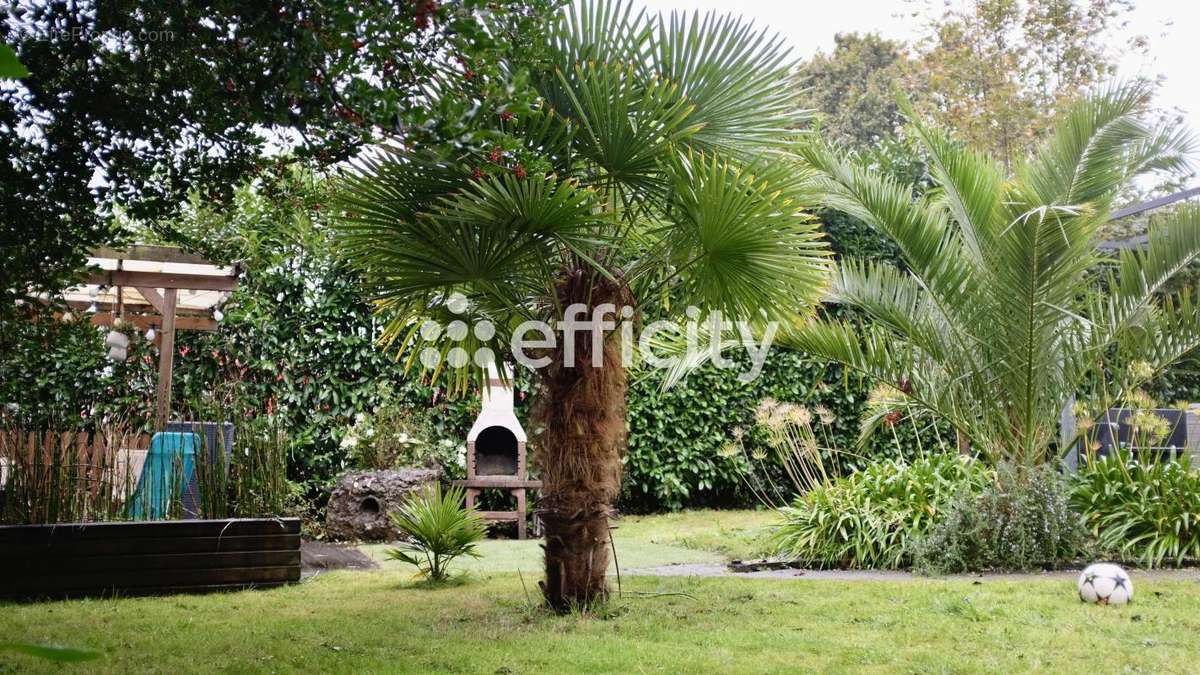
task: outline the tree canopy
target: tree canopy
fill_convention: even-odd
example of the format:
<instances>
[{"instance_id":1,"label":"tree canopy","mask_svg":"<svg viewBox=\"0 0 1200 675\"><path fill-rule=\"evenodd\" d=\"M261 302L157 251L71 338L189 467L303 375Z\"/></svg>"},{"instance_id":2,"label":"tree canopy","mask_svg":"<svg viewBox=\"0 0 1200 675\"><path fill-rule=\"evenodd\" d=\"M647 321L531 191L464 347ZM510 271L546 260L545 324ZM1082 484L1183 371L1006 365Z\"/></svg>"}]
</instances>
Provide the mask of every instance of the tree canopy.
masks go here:
<instances>
[{"instance_id":1,"label":"tree canopy","mask_svg":"<svg viewBox=\"0 0 1200 675\"><path fill-rule=\"evenodd\" d=\"M37 0L16 5L0 24L0 40L12 46L31 76L0 88L0 151L9 160L0 165L0 242L0 294L19 293L30 287L53 288L82 263L82 251L115 235L114 212L151 220L173 213L188 191L197 190L207 200L225 201L241 179L277 165L280 151L324 164L345 159L365 142L388 135L462 134L464 119L505 106L510 89L505 79L519 74L497 70L498 53L520 49L536 33L553 0L370 1L350 4L331 0L276 0L269 2L164 3L147 0ZM462 90L462 97L441 96L439 109L429 105L430 91Z\"/></svg>"}]
</instances>

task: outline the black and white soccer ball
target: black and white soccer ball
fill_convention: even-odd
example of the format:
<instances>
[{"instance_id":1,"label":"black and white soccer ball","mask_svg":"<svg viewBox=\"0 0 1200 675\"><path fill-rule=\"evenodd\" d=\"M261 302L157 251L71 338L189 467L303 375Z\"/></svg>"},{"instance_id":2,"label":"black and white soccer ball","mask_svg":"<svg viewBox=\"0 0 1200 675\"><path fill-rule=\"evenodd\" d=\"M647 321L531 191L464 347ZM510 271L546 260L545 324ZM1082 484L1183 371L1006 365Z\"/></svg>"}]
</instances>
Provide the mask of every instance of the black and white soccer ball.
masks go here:
<instances>
[{"instance_id":1,"label":"black and white soccer ball","mask_svg":"<svg viewBox=\"0 0 1200 675\"><path fill-rule=\"evenodd\" d=\"M1133 596L1133 585L1128 573L1122 568L1114 564L1106 563L1098 563L1089 566L1080 574L1077 585L1080 599L1085 602L1100 604L1109 604L1118 605L1130 602Z\"/></svg>"}]
</instances>

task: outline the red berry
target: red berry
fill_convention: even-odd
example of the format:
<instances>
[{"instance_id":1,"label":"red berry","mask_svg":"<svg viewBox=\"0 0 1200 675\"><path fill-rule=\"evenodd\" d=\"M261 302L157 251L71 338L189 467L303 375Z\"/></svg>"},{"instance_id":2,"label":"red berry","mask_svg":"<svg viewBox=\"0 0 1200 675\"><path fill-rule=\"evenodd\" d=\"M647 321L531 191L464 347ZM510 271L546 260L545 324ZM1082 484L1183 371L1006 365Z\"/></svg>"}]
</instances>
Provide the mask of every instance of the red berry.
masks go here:
<instances>
[{"instance_id":1,"label":"red berry","mask_svg":"<svg viewBox=\"0 0 1200 675\"><path fill-rule=\"evenodd\" d=\"M502 151L498 148L494 148L490 153L489 157L491 162L495 163L500 161L502 155Z\"/></svg>"},{"instance_id":2,"label":"red berry","mask_svg":"<svg viewBox=\"0 0 1200 675\"><path fill-rule=\"evenodd\" d=\"M514 169L514 172L518 179L522 179L526 178L527 174L523 166L517 164Z\"/></svg>"},{"instance_id":3,"label":"red berry","mask_svg":"<svg viewBox=\"0 0 1200 675\"><path fill-rule=\"evenodd\" d=\"M484 173L482 169L478 167L475 167L472 172L472 177L477 180L484 178Z\"/></svg>"},{"instance_id":4,"label":"red berry","mask_svg":"<svg viewBox=\"0 0 1200 675\"><path fill-rule=\"evenodd\" d=\"M508 111L504 111L500 113L500 120L507 122L513 120L514 116L512 112Z\"/></svg>"}]
</instances>

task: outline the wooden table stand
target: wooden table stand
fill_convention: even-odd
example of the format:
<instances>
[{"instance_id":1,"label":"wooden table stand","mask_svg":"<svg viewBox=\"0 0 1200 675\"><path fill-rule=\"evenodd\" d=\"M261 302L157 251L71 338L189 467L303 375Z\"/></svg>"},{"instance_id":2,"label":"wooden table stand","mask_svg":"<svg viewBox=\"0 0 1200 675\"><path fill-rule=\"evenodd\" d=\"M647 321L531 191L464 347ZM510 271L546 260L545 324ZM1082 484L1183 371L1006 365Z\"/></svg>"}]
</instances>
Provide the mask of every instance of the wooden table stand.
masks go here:
<instances>
[{"instance_id":1,"label":"wooden table stand","mask_svg":"<svg viewBox=\"0 0 1200 675\"><path fill-rule=\"evenodd\" d=\"M467 508L474 508L479 496L484 489L495 489L508 492L516 497L516 509L512 511L480 511L479 515L487 522L515 522L517 526L517 537L521 540L527 539L527 489L541 489L542 481L522 479L511 477L482 477L471 479L454 481L454 484L465 488Z\"/></svg>"}]
</instances>

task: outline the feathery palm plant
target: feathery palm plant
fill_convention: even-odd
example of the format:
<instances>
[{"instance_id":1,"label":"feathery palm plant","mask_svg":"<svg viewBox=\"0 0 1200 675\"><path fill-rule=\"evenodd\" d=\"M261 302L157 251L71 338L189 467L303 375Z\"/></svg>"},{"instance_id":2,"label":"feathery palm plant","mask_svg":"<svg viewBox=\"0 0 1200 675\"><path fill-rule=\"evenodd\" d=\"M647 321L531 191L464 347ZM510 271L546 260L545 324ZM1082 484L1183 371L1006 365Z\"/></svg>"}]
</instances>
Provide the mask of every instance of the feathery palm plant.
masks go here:
<instances>
[{"instance_id":1,"label":"feathery palm plant","mask_svg":"<svg viewBox=\"0 0 1200 675\"><path fill-rule=\"evenodd\" d=\"M524 334L523 322L561 319L565 307L582 304L589 312L608 303L636 310L624 321L680 316L689 304L764 326L768 320L795 323L808 315L821 295L830 267L827 249L815 224L801 210L811 202L805 174L789 150L807 113L797 110L784 84L791 64L778 39L758 33L740 20L716 15L650 17L622 1L586 1L567 5L546 32L546 61L531 68L528 79L542 105L506 120L546 170L520 168L482 176L478 157L434 157L418 148L401 148L361 162L342 182L339 205L343 243L389 319L384 338L415 362L419 352L438 356L430 374L462 390L482 371L461 358L485 347L507 361L513 334ZM606 595L610 511L620 483L626 379L619 328L596 346L585 336L574 340L574 368L566 362L563 339L538 353L545 358L534 416L536 458L544 485L538 511L544 526L546 577L542 585L547 604L560 611L589 604ZM472 331L435 329L457 320L489 328ZM459 294L467 299L466 308L454 306ZM594 349L603 366L592 367Z\"/></svg>"},{"instance_id":2,"label":"feathery palm plant","mask_svg":"<svg viewBox=\"0 0 1200 675\"><path fill-rule=\"evenodd\" d=\"M915 122L912 128L927 152L936 190L916 198L911 187L877 174L836 149L813 142L802 149L828 205L862 219L896 242L908 270L850 259L842 262L833 282L832 296L861 312L868 319L860 326L848 321L816 320L789 337L795 346L842 363L896 387L916 405L948 421L986 456L1029 464L1045 461L1054 442L1059 415L1073 395L1112 384L1107 395L1113 400L1200 345L1200 310L1190 292L1164 295L1164 283L1200 256L1200 210L1185 207L1152 234L1145 250L1126 250L1113 260L1100 252L1098 232L1119 192L1146 171L1182 169L1191 143L1185 134L1143 123L1150 91L1142 84L1118 85L1066 109L1052 139L1008 177L993 159L957 145L939 131ZM1139 376L1111 383L1113 371L1137 361Z\"/></svg>"},{"instance_id":3,"label":"feathery palm plant","mask_svg":"<svg viewBox=\"0 0 1200 675\"><path fill-rule=\"evenodd\" d=\"M442 582L448 578L448 564L461 555L479 556L475 545L486 536L486 525L475 509L462 507L465 496L463 488L455 487L443 491L439 485L431 489L409 495L398 511L388 514L394 525L411 539L388 551L388 557L414 566L432 582Z\"/></svg>"}]
</instances>

